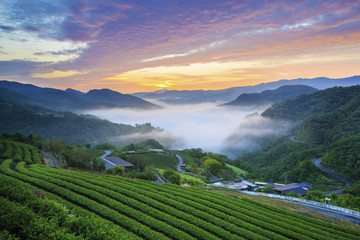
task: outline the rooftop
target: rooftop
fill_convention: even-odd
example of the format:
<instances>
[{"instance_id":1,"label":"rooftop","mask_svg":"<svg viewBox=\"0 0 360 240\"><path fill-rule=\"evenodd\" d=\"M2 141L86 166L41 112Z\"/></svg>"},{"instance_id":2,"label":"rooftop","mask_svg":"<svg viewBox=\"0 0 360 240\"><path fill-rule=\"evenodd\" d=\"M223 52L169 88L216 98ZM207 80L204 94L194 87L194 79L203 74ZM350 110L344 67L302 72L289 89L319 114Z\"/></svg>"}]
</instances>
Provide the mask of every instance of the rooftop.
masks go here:
<instances>
[{"instance_id":1,"label":"rooftop","mask_svg":"<svg viewBox=\"0 0 360 240\"><path fill-rule=\"evenodd\" d=\"M114 157L106 157L105 159L114 164L117 164L123 167L131 167L134 165L120 158Z\"/></svg>"}]
</instances>

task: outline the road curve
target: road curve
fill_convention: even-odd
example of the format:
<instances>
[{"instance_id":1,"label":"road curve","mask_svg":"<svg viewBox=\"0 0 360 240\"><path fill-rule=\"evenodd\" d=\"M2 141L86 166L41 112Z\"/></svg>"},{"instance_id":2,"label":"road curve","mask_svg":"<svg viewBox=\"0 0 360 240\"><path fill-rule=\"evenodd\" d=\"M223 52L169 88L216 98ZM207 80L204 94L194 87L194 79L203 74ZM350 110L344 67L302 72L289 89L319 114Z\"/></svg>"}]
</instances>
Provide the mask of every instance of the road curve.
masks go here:
<instances>
[{"instance_id":1,"label":"road curve","mask_svg":"<svg viewBox=\"0 0 360 240\"><path fill-rule=\"evenodd\" d=\"M107 169L111 168L115 166L116 165L106 159L106 157L107 157L112 154L112 151L106 150L105 149L105 153L101 156L101 158L105 163L105 169Z\"/></svg>"},{"instance_id":2,"label":"road curve","mask_svg":"<svg viewBox=\"0 0 360 240\"><path fill-rule=\"evenodd\" d=\"M342 176L341 176L326 168L321 165L321 158L317 158L312 160L313 164L321 170L331 175L337 179L341 181L347 183L345 184L350 185L354 183L354 182Z\"/></svg>"},{"instance_id":3,"label":"road curve","mask_svg":"<svg viewBox=\"0 0 360 240\"><path fill-rule=\"evenodd\" d=\"M182 156L178 154L174 155L177 157L178 161L177 170L184 173L186 172L183 170L182 170L181 166L184 162L182 157L180 157Z\"/></svg>"}]
</instances>

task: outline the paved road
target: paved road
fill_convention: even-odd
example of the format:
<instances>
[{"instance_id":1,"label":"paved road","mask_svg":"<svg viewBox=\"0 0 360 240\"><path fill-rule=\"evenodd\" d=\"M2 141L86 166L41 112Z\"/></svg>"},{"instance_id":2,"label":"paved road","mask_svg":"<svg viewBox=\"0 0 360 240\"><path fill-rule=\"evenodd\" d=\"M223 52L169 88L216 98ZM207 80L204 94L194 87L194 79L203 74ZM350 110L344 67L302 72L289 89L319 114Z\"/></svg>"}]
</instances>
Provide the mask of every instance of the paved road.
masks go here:
<instances>
[{"instance_id":1,"label":"paved road","mask_svg":"<svg viewBox=\"0 0 360 240\"><path fill-rule=\"evenodd\" d=\"M360 226L360 218L353 216L349 215L334 211L327 209L321 208L314 206L305 204L301 204L301 205L319 212L325 214L338 218L348 220L357 224Z\"/></svg>"},{"instance_id":2,"label":"paved road","mask_svg":"<svg viewBox=\"0 0 360 240\"><path fill-rule=\"evenodd\" d=\"M350 185L354 183L354 182L342 176L341 176L326 168L321 165L321 158L316 158L318 159L313 159L313 161L312 161L314 165L323 171L324 171L331 175L337 179L343 182L344 182L348 185Z\"/></svg>"},{"instance_id":3,"label":"paved road","mask_svg":"<svg viewBox=\"0 0 360 240\"><path fill-rule=\"evenodd\" d=\"M342 182L344 182L348 185L350 185L354 183L354 182L342 176L341 176L326 168L321 165L321 158L317 158L312 160L313 164L321 170L329 174ZM316 145L307 143L304 141L298 140L293 136L289 138L292 141L296 142L305 143L311 146L316 147ZM339 191L333 191L335 192L339 192ZM340 192L341 193L341 190Z\"/></svg>"},{"instance_id":4,"label":"paved road","mask_svg":"<svg viewBox=\"0 0 360 240\"><path fill-rule=\"evenodd\" d=\"M177 157L178 161L177 170L184 173L186 172L183 170L182 170L181 166L184 162L182 157L180 157L182 156L178 154L174 155Z\"/></svg>"},{"instance_id":5,"label":"paved road","mask_svg":"<svg viewBox=\"0 0 360 240\"><path fill-rule=\"evenodd\" d=\"M112 151L106 150L105 149L105 153L101 156L101 159L105 161L105 169L107 169L111 168L115 166L116 165L112 163L105 158L112 154Z\"/></svg>"}]
</instances>

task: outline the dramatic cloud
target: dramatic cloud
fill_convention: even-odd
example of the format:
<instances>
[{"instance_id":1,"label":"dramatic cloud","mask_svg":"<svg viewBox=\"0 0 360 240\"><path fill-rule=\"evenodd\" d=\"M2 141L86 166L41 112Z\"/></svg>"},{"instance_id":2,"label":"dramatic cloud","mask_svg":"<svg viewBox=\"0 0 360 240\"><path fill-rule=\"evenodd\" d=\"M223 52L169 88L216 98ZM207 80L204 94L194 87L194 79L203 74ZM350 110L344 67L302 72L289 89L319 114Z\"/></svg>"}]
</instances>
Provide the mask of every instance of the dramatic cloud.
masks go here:
<instances>
[{"instance_id":1,"label":"dramatic cloud","mask_svg":"<svg viewBox=\"0 0 360 240\"><path fill-rule=\"evenodd\" d=\"M44 1L13 0L0 2L0 54L0 61L6 64L12 61L24 61L46 63L46 69L42 69L43 65L38 65L29 73L14 69L4 76L10 80L17 80L22 77L26 81L34 83L40 81L33 73L52 72L57 70L65 72L74 71L88 74L68 76L68 81L85 91L97 87L110 88L124 92L149 91L164 87L172 89L215 89L256 84L285 78L312 77L325 76L334 78L359 75L360 53L360 1L309 0L291 1L172 1L162 0L134 1L126 0L122 1L64 0ZM60 86L64 79L50 79L48 86ZM203 66L212 66L207 73L201 70Z\"/></svg>"}]
</instances>

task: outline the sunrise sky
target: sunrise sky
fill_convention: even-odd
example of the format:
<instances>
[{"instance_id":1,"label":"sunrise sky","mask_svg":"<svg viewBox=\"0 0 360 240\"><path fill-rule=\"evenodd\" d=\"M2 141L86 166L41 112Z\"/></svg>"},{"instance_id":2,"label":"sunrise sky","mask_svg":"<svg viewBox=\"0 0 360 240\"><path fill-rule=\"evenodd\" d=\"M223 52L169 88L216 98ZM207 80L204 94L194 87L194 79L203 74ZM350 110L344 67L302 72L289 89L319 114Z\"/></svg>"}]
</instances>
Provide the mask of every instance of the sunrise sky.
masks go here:
<instances>
[{"instance_id":1,"label":"sunrise sky","mask_svg":"<svg viewBox=\"0 0 360 240\"><path fill-rule=\"evenodd\" d=\"M93 89L108 88L125 93L129 93L162 89L220 89L238 86L252 85L281 79L308 78L323 76L332 78L347 77L360 74L360 0L332 1L307 0L287 1L166 0L105 0L0 0L0 79L17 81L42 86L64 89L69 87L83 91Z\"/></svg>"}]
</instances>

